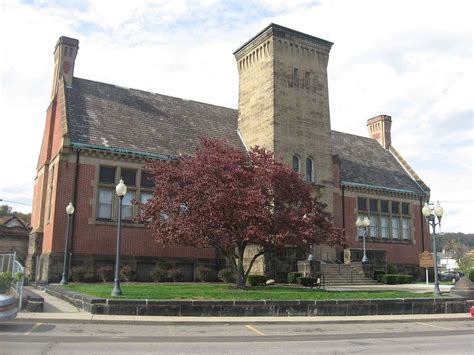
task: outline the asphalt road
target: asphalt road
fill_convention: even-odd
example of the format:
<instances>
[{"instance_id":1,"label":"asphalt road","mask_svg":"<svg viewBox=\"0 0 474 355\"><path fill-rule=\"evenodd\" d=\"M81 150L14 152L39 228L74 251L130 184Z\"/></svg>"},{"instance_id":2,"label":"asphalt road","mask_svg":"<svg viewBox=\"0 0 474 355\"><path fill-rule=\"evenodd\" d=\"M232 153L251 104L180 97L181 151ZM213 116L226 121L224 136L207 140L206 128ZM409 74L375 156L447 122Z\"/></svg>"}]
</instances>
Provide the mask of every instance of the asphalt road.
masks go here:
<instances>
[{"instance_id":1,"label":"asphalt road","mask_svg":"<svg viewBox=\"0 0 474 355\"><path fill-rule=\"evenodd\" d=\"M356 353L383 354L412 354L416 353L433 354L474 354L474 319L464 321L446 321L379 323L321 324L257 324L155 325L57 323L28 323L14 322L0 323L0 354L96 354L113 353L128 354L143 353L174 354L333 354Z\"/></svg>"}]
</instances>

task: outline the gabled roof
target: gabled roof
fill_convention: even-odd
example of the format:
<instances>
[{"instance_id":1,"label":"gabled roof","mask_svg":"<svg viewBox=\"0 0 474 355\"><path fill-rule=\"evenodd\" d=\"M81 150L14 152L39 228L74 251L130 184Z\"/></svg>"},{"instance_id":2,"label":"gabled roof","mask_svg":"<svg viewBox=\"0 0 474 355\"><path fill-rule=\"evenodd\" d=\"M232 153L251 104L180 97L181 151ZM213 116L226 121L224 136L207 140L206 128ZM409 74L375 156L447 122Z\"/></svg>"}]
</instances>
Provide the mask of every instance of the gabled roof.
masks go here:
<instances>
[{"instance_id":1,"label":"gabled roof","mask_svg":"<svg viewBox=\"0 0 474 355\"><path fill-rule=\"evenodd\" d=\"M112 85L78 78L74 78L72 87L65 89L69 137L73 147L83 147L164 158L178 156L182 154L192 154L201 137L208 136L226 139L231 145L245 149L237 130L238 110ZM336 131L332 131L333 154L339 155L341 162L341 181L347 185L357 185L406 193L424 194L424 192L389 151L383 148L376 140Z\"/></svg>"},{"instance_id":2,"label":"gabled roof","mask_svg":"<svg viewBox=\"0 0 474 355\"><path fill-rule=\"evenodd\" d=\"M4 216L0 217L0 226L8 228L24 228L26 229L28 225L27 223L16 216L15 215L11 215L9 216Z\"/></svg>"},{"instance_id":3,"label":"gabled roof","mask_svg":"<svg viewBox=\"0 0 474 355\"><path fill-rule=\"evenodd\" d=\"M181 154L192 154L200 137L207 136L223 138L236 147L244 147L237 133L237 114L236 110L184 99L127 88L78 78L74 78L72 88L66 88L66 103L68 122L68 131L72 143L94 146L101 148L117 148L128 151L141 152L159 156L177 156Z\"/></svg>"},{"instance_id":4,"label":"gabled roof","mask_svg":"<svg viewBox=\"0 0 474 355\"><path fill-rule=\"evenodd\" d=\"M346 185L372 187L378 189L392 190L395 192L402 192L419 194L424 195L425 193L417 183L410 176L389 150L383 148L376 140L351 134L336 131L332 131L333 154L338 154L341 161L341 182Z\"/></svg>"}]
</instances>

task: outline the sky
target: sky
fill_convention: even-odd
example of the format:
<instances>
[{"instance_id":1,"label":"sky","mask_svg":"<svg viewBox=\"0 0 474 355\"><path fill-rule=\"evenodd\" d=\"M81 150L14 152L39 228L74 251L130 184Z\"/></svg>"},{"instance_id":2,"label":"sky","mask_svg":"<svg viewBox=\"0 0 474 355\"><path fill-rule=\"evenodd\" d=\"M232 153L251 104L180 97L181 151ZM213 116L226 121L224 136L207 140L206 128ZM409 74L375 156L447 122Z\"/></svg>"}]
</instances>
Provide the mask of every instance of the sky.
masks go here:
<instances>
[{"instance_id":1,"label":"sky","mask_svg":"<svg viewBox=\"0 0 474 355\"><path fill-rule=\"evenodd\" d=\"M242 0L136 0L132 1L104 0L53 1L39 0L2 0L0 20L0 113L1 121L0 150L2 165L0 176L0 198L18 211L27 212L31 210L35 170L45 123L45 113L49 103L53 74L53 49L60 35L76 38L80 41L74 76L234 108L238 106L238 75L233 52L270 23L275 23L334 42L330 55L328 71L331 124L334 130L367 136L366 120L380 114L392 115L392 144L430 187L433 201L439 200L445 210L441 231L474 233L473 174L473 40L472 1L404 0L322 0L318 1Z\"/></svg>"}]
</instances>

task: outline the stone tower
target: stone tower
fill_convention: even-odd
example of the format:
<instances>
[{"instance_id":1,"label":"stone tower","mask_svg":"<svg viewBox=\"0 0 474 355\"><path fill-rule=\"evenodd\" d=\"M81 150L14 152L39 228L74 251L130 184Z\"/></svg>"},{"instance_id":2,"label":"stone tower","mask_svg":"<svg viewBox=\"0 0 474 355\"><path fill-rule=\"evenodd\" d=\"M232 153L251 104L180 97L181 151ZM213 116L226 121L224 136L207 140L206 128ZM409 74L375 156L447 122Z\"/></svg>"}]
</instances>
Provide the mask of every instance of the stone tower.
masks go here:
<instances>
[{"instance_id":1,"label":"stone tower","mask_svg":"<svg viewBox=\"0 0 474 355\"><path fill-rule=\"evenodd\" d=\"M244 141L248 147L258 145L274 152L276 157L300 171L303 177L313 182L315 186L315 192L328 206L328 211L333 212L333 177L331 135L328 95L327 64L332 43L315 37L274 24L271 24L234 52L239 72L239 103L238 126Z\"/></svg>"}]
</instances>

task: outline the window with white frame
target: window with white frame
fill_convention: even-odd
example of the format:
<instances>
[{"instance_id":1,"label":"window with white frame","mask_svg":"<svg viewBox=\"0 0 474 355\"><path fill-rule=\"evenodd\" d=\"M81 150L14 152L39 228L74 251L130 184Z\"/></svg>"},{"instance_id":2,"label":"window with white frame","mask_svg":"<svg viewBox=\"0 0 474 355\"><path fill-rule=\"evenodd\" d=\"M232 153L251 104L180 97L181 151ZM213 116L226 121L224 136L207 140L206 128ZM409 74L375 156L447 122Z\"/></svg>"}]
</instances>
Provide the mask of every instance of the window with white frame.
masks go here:
<instances>
[{"instance_id":1,"label":"window with white frame","mask_svg":"<svg viewBox=\"0 0 474 355\"><path fill-rule=\"evenodd\" d=\"M370 198L366 197L358 197L357 202L358 214L361 218L368 216L370 220L370 226L368 229L368 235L372 238L386 240L404 240L406 241L411 239L411 226L410 204L405 202L395 201L391 201L383 199Z\"/></svg>"},{"instance_id":2,"label":"window with white frame","mask_svg":"<svg viewBox=\"0 0 474 355\"><path fill-rule=\"evenodd\" d=\"M118 207L119 199L116 195L115 188L121 178L127 186L127 192L122 200L122 220L131 222L134 216L138 214L138 207L132 202L136 200L142 202L144 202L152 197L152 190L153 182L150 175L143 171L135 169L116 167L100 166L99 171L98 187L97 192L97 201L96 218L99 220L117 220L118 216Z\"/></svg>"}]
</instances>

